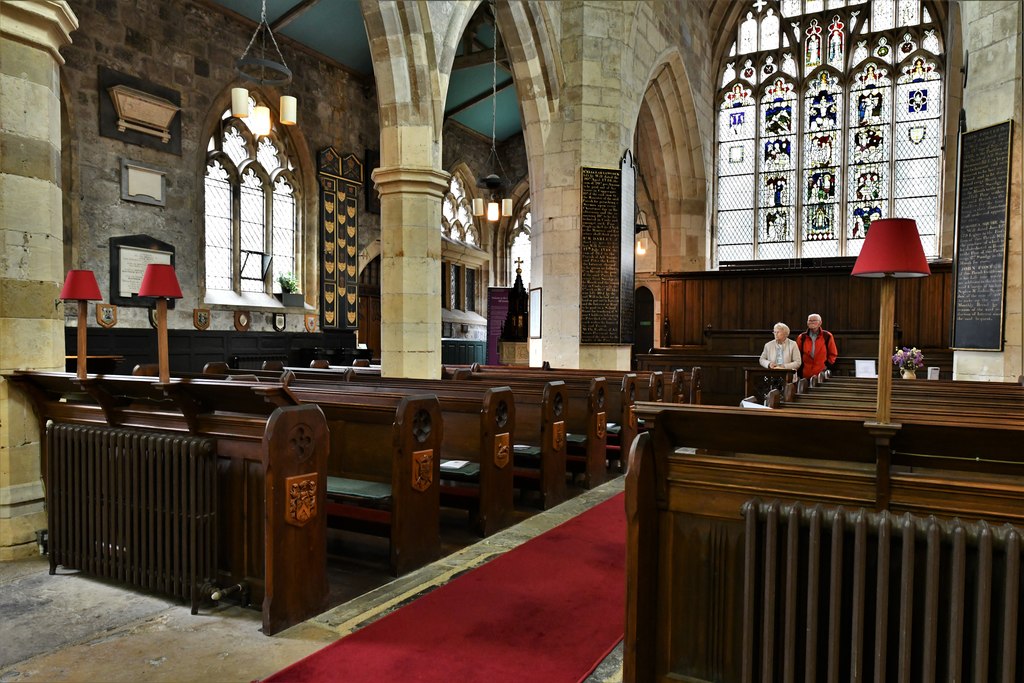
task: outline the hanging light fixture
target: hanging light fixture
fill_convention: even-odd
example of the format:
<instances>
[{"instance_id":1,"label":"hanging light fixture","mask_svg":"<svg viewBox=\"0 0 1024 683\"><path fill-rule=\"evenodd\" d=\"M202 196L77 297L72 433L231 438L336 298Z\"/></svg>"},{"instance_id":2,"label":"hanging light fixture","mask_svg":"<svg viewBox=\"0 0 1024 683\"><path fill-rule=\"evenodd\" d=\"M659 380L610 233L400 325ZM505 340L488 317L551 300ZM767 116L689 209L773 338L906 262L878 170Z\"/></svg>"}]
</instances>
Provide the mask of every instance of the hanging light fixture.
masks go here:
<instances>
[{"instance_id":1,"label":"hanging light fixture","mask_svg":"<svg viewBox=\"0 0 1024 683\"><path fill-rule=\"evenodd\" d=\"M645 255L647 251L648 245L649 228L647 220L647 215L645 211L640 210L637 215L635 226L636 245L635 248L636 254L639 256Z\"/></svg>"},{"instance_id":2,"label":"hanging light fixture","mask_svg":"<svg viewBox=\"0 0 1024 683\"><path fill-rule=\"evenodd\" d=\"M492 0L490 5L493 23L492 84L492 124L491 147L488 163L491 171L488 175L480 178L477 186L488 190L490 195L485 211L483 198L473 198L473 215L478 217L485 215L487 220L491 222L497 222L501 216L508 217L512 215L513 203L512 199L502 197L505 186L505 171L496 152L496 69L497 59L498 31L495 6Z\"/></svg>"},{"instance_id":3,"label":"hanging light fixture","mask_svg":"<svg viewBox=\"0 0 1024 683\"><path fill-rule=\"evenodd\" d=\"M242 56L238 59L235 66L236 72L242 79L263 86L284 86L292 81L292 72L287 66L266 17L266 0L263 0L260 21ZM265 106L253 106L250 113L250 102L248 89L241 87L236 87L231 90L232 115L239 118L251 118L248 125L255 135L264 136L270 133L271 126L270 109ZM279 110L279 122L284 125L295 125L297 121L297 99L293 96L284 95L280 97ZM267 39L276 54L277 59L267 58ZM250 50L258 43L259 55L250 55Z\"/></svg>"}]
</instances>

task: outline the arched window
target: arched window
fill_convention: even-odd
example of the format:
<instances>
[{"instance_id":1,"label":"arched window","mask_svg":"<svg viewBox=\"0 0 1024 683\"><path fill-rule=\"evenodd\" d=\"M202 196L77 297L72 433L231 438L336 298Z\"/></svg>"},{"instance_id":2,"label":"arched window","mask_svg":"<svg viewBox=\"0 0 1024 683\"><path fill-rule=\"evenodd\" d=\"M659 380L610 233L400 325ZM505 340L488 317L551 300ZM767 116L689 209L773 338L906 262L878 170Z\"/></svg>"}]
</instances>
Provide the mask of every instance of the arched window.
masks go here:
<instances>
[{"instance_id":1,"label":"arched window","mask_svg":"<svg viewBox=\"0 0 1024 683\"><path fill-rule=\"evenodd\" d=\"M529 200L526 200L521 213L510 233L511 239L509 254L509 280L510 287L515 281L517 265L522 270L521 274L524 286L529 288L531 272L531 216ZM521 266L516 262L521 261Z\"/></svg>"},{"instance_id":2,"label":"arched window","mask_svg":"<svg viewBox=\"0 0 1024 683\"><path fill-rule=\"evenodd\" d=\"M459 177L453 174L450 181L449 190L444 197L442 207L442 233L453 240L476 246L480 244L479 236L472 219L471 205Z\"/></svg>"},{"instance_id":3,"label":"arched window","mask_svg":"<svg viewBox=\"0 0 1024 683\"><path fill-rule=\"evenodd\" d=\"M737 21L736 40L724 65L718 98L715 263L740 260L856 256L872 221L889 215L916 219L926 255L938 255L944 75L941 32L924 0L755 0Z\"/></svg>"},{"instance_id":4,"label":"arched window","mask_svg":"<svg viewBox=\"0 0 1024 683\"><path fill-rule=\"evenodd\" d=\"M236 294L267 294L280 291L278 276L297 273L299 222L296 179L293 165L285 153L283 142L274 134L258 137L250 131L247 120L234 118L229 110L224 112L216 132L208 141L205 183L205 290L216 299L216 292L232 292ZM272 267L265 270L268 260Z\"/></svg>"}]
</instances>

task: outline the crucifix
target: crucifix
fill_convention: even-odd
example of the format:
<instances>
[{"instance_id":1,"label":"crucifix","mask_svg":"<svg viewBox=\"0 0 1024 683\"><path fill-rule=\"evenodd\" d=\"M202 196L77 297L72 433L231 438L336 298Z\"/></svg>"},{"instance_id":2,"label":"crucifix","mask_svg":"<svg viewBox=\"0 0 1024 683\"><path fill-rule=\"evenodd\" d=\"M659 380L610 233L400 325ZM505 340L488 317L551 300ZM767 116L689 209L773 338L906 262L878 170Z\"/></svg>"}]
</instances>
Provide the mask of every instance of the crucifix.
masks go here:
<instances>
[{"instance_id":1,"label":"crucifix","mask_svg":"<svg viewBox=\"0 0 1024 683\"><path fill-rule=\"evenodd\" d=\"M521 266L524 262L521 257L515 260L514 263L517 265L516 272L521 274Z\"/></svg>"}]
</instances>

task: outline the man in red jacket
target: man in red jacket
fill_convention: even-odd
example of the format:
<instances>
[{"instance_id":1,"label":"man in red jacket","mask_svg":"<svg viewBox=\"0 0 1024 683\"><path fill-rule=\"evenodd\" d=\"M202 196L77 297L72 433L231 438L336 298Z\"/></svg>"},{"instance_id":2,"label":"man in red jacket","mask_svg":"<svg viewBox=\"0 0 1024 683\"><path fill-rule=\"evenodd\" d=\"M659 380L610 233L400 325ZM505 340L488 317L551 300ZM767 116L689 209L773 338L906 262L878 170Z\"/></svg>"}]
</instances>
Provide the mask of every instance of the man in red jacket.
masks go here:
<instances>
[{"instance_id":1,"label":"man in red jacket","mask_svg":"<svg viewBox=\"0 0 1024 683\"><path fill-rule=\"evenodd\" d=\"M798 335L797 344L802 356L802 364L800 368L800 376L806 378L819 374L824 369L832 369L838 354L834 338L831 333L821 328L822 320L820 314L812 313L807 318L807 330Z\"/></svg>"}]
</instances>

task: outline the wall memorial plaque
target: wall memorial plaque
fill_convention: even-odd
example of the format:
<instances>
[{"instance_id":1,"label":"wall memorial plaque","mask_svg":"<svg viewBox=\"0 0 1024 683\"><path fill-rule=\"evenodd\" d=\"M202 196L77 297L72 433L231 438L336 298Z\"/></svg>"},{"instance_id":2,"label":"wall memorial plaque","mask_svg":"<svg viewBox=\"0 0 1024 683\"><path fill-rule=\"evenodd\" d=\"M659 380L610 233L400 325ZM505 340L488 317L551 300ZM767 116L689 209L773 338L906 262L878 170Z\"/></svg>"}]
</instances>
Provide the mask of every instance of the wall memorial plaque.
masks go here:
<instances>
[{"instance_id":1,"label":"wall memorial plaque","mask_svg":"<svg viewBox=\"0 0 1024 683\"><path fill-rule=\"evenodd\" d=\"M1011 139L1011 122L1004 123L963 134L961 150L957 223L952 347L956 349L1001 351L1003 347L1006 248L1008 220L1009 166Z\"/></svg>"},{"instance_id":2,"label":"wall memorial plaque","mask_svg":"<svg viewBox=\"0 0 1024 683\"><path fill-rule=\"evenodd\" d=\"M148 297L138 297L137 293L147 265L154 263L175 265L175 248L170 244L146 235L135 235L109 238L110 270L110 288L109 303L122 306L151 307L155 305L156 298ZM168 299L168 308L174 309L175 299Z\"/></svg>"},{"instance_id":3,"label":"wall memorial plaque","mask_svg":"<svg viewBox=\"0 0 1024 683\"><path fill-rule=\"evenodd\" d=\"M363 164L352 154L342 156L329 146L318 154L318 177L320 185L320 248L321 330L358 330L358 253L359 198L363 179Z\"/></svg>"},{"instance_id":4,"label":"wall memorial plaque","mask_svg":"<svg viewBox=\"0 0 1024 683\"><path fill-rule=\"evenodd\" d=\"M583 168L581 174L581 343L619 343L620 244L621 240L620 203L620 171L616 169Z\"/></svg>"},{"instance_id":5,"label":"wall memorial plaque","mask_svg":"<svg viewBox=\"0 0 1024 683\"><path fill-rule=\"evenodd\" d=\"M634 298L635 168L631 152L627 150L618 169L581 168L581 343L630 344L633 338Z\"/></svg>"}]
</instances>

